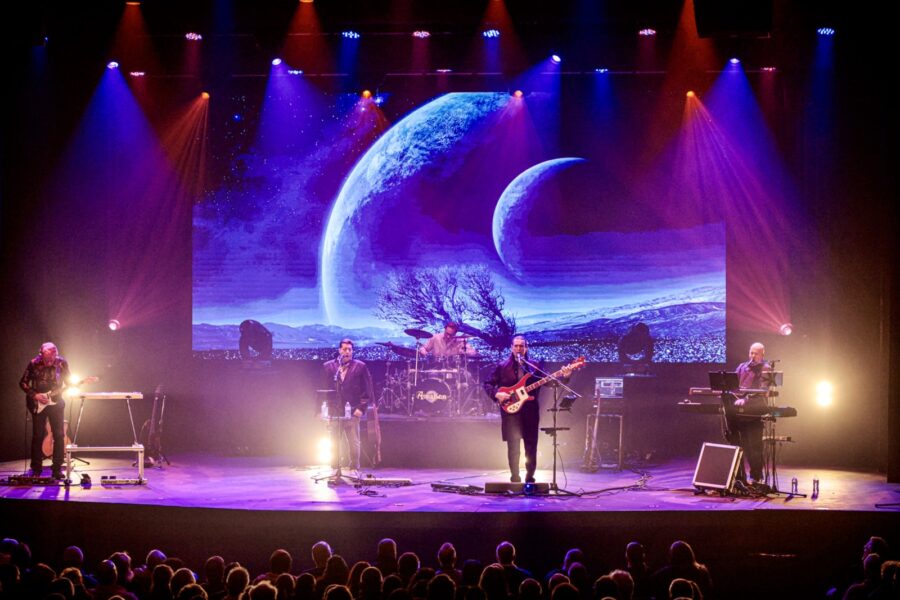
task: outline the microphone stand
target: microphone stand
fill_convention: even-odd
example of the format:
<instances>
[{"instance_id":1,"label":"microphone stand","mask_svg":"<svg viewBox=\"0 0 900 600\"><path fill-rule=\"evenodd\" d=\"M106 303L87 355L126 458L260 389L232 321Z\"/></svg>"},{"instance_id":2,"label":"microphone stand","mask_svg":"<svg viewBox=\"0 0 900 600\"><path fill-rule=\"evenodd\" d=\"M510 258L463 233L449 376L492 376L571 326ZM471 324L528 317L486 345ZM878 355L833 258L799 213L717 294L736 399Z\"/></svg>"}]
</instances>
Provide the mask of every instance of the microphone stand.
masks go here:
<instances>
[{"instance_id":1,"label":"microphone stand","mask_svg":"<svg viewBox=\"0 0 900 600\"><path fill-rule=\"evenodd\" d=\"M553 388L553 408L547 410L553 414L553 427L541 428L543 432L551 436L553 449L552 479L549 485L549 493L558 496L578 496L578 494L566 489L560 488L557 482L557 459L559 452L558 431L568 431L570 427L557 427L557 419L559 411L570 411L570 406L560 409L559 402L559 394L560 388L565 388L576 399L582 396L552 374L545 371L529 361L523 356L517 355L520 364L524 364L543 377L551 379Z\"/></svg>"}]
</instances>

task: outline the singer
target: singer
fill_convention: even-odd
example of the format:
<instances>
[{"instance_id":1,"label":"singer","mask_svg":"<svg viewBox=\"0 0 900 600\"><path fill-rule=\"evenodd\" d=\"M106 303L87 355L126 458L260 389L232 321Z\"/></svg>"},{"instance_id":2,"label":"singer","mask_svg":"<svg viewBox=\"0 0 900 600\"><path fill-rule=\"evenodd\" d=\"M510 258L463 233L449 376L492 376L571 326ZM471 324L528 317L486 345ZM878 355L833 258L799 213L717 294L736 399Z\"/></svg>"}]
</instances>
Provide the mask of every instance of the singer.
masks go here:
<instances>
[{"instance_id":1,"label":"singer","mask_svg":"<svg viewBox=\"0 0 900 600\"><path fill-rule=\"evenodd\" d=\"M746 461L749 466L749 476L746 480L750 485L754 485L762 481L764 460L763 455L763 422L757 419L746 420L725 417L724 422L724 432L726 440L731 444L739 446L743 449ZM758 342L751 345L749 351L749 360L738 365L735 371L738 375L740 389L750 388L759 390L769 388L768 381L762 376L763 372L772 371L772 365L765 360L765 346ZM744 398L737 397L734 402L734 406L742 406L748 401ZM742 464L741 472L738 478L743 479L744 469Z\"/></svg>"},{"instance_id":2,"label":"singer","mask_svg":"<svg viewBox=\"0 0 900 600\"><path fill-rule=\"evenodd\" d=\"M349 448L350 468L358 472L360 465L360 419L366 412L368 404L374 402L374 397L372 379L368 368L364 362L353 359L353 341L349 339L342 339L339 344L338 355L335 359L325 362L323 366L323 376L326 382L325 386L335 390L341 406L350 405L350 417L340 421L340 426L332 427L332 439L335 450L332 467L340 473L341 466L337 462L340 454L337 450L345 437Z\"/></svg>"},{"instance_id":3,"label":"singer","mask_svg":"<svg viewBox=\"0 0 900 600\"><path fill-rule=\"evenodd\" d=\"M524 443L526 476L524 480L528 483L535 483L535 476L540 415L539 396L541 387L533 391L534 400L524 403L519 413L511 414L501 411L501 430L502 438L507 444L508 462L511 475L510 482L521 482L519 467L520 459L520 442ZM534 365L538 370L543 371L543 363L534 364L528 360L528 343L522 335L513 338L510 357L496 365L491 375L483 384L486 393L495 402L502 401L509 397L508 393L500 392L499 388L514 385L524 376L535 372Z\"/></svg>"}]
</instances>

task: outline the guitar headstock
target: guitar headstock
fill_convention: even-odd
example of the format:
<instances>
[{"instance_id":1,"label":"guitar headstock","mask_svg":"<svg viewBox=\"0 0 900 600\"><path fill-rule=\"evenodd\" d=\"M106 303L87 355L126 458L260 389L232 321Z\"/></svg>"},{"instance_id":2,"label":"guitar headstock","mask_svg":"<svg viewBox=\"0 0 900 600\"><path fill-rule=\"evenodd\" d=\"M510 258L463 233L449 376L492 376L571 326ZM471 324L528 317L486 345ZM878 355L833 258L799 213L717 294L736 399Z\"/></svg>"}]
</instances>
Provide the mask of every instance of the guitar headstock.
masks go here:
<instances>
[{"instance_id":1,"label":"guitar headstock","mask_svg":"<svg viewBox=\"0 0 900 600\"><path fill-rule=\"evenodd\" d=\"M586 365L586 360L583 355L566 366L571 369L578 369Z\"/></svg>"}]
</instances>

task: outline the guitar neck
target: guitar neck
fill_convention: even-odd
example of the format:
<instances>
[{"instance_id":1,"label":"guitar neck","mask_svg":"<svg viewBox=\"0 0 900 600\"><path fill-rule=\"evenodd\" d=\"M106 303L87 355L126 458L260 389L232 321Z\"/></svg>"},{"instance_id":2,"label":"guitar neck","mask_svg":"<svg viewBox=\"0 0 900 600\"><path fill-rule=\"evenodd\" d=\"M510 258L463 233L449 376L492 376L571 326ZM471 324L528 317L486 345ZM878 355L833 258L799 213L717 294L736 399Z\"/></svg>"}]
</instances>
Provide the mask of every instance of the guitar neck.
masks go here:
<instances>
[{"instance_id":1,"label":"guitar neck","mask_svg":"<svg viewBox=\"0 0 900 600\"><path fill-rule=\"evenodd\" d=\"M552 380L557 379L563 374L563 370L561 369L525 387L525 390L529 392L540 387L544 385Z\"/></svg>"}]
</instances>

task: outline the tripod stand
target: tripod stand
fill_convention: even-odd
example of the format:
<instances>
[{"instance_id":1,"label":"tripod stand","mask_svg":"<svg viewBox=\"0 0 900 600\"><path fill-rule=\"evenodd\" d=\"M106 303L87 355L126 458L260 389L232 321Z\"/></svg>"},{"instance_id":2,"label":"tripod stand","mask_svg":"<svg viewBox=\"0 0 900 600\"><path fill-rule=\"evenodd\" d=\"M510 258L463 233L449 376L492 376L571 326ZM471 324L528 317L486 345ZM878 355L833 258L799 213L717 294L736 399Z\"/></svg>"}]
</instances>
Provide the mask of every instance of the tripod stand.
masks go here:
<instances>
[{"instance_id":1,"label":"tripod stand","mask_svg":"<svg viewBox=\"0 0 900 600\"><path fill-rule=\"evenodd\" d=\"M345 476L342 472L342 465L343 461L342 452L344 433L344 423L350 423L351 428L354 424L352 422L353 417L339 416L335 417L327 416L327 428L334 443L336 455L332 462L337 466L334 472L328 475L314 477L313 480L317 483L320 481L326 481L329 486L343 485L348 484L353 485L359 482L359 477Z\"/></svg>"}]
</instances>

